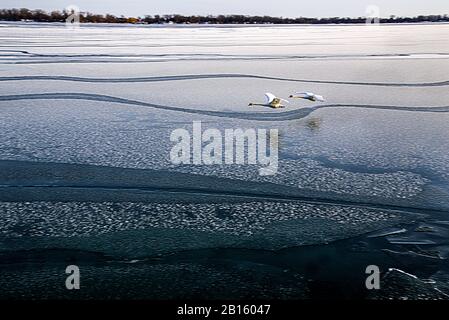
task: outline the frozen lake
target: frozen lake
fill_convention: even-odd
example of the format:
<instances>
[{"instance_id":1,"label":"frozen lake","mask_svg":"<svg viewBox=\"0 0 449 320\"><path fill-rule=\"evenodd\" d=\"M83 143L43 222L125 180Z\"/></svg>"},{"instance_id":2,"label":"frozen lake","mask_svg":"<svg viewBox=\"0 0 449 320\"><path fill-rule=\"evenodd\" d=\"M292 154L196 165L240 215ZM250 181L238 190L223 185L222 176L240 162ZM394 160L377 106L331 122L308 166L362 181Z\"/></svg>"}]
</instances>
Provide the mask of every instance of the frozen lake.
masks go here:
<instances>
[{"instance_id":1,"label":"frozen lake","mask_svg":"<svg viewBox=\"0 0 449 320\"><path fill-rule=\"evenodd\" d=\"M0 254L21 266L16 271L0 261L0 272L7 274L0 283L6 289L1 296L20 296L26 267L36 261L23 250L42 252L51 262L43 272L48 282L35 282L35 293L45 292L46 297L65 296L48 291L59 261L68 256L88 263L91 274L122 273L122 261L140 260L128 273L177 274L186 268L192 271L192 283L186 283L184 295L197 297L192 286L204 272L223 286L229 276L245 281L246 273L255 270L292 286L290 294L281 294L278 287L260 288L264 281L255 278L239 285L251 292L264 292L267 297L298 298L322 296L321 286L309 287L302 282L310 276L317 283L330 280L308 275L304 260L319 265L311 256L323 254L365 276L362 260L388 268L403 269L423 279L433 278L436 288L448 292L449 218L449 24L396 25L274 26L150 26L84 25L76 29L60 24L14 23L0 22L0 218ZM179 127L192 131L192 121L201 121L204 129L266 128L279 130L279 168L276 176L260 176L255 165L176 166L170 162L171 132ZM327 97L324 103L292 99L286 109L248 108L248 102L263 101L265 91L285 98L297 91L311 91ZM345 289L345 271L331 269L337 279L335 295L372 297L358 289L360 279L350 279L352 289ZM174 297L173 291L147 292L142 288L131 297ZM431 284L419 283L401 296L420 290ZM94 267L109 261L101 255L109 256L118 266ZM238 298L245 294L226 288L229 297ZM123 283L117 297L128 297ZM89 292L87 296L102 297L101 292ZM223 271L227 262L232 264L232 271ZM227 252L223 258L217 257L216 250ZM48 249L62 250L59 254L48 253ZM210 256L217 264L204 262ZM151 260L162 256L160 264ZM356 260L361 251L364 259Z\"/></svg>"}]
</instances>

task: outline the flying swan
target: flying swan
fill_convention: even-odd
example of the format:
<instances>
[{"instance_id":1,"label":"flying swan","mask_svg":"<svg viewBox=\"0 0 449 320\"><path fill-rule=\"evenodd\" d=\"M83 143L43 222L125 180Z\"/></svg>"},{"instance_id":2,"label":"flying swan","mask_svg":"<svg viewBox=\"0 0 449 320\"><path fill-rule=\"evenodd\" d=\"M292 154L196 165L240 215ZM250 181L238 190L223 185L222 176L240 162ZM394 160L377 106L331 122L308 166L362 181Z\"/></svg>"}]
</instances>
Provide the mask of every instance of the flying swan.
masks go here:
<instances>
[{"instance_id":1,"label":"flying swan","mask_svg":"<svg viewBox=\"0 0 449 320\"><path fill-rule=\"evenodd\" d=\"M290 95L290 98L299 98L308 100L313 101L317 101L324 102L325 100L323 96L319 95L309 92L303 92L301 93L297 93L293 95Z\"/></svg>"},{"instance_id":2,"label":"flying swan","mask_svg":"<svg viewBox=\"0 0 449 320\"><path fill-rule=\"evenodd\" d=\"M261 103L249 103L248 107L249 106L264 106L274 108L285 108L285 106L281 104L283 103L281 102L285 102L289 103L290 102L286 100L281 98L276 97L274 94L270 93L265 93L266 101L267 102L263 104Z\"/></svg>"}]
</instances>

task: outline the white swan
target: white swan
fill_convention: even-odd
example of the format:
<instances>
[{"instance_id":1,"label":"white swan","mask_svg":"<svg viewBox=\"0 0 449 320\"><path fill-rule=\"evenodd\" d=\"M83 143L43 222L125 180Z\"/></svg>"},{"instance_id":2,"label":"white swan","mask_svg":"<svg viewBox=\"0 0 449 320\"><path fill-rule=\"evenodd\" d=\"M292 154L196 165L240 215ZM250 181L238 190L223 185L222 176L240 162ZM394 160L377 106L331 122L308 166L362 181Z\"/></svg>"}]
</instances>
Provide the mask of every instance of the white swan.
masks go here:
<instances>
[{"instance_id":1,"label":"white swan","mask_svg":"<svg viewBox=\"0 0 449 320\"><path fill-rule=\"evenodd\" d=\"M313 101L317 101L324 102L325 100L323 96L319 95L309 92L303 92L301 93L297 93L293 95L290 95L290 98L299 98L308 100Z\"/></svg>"},{"instance_id":2,"label":"white swan","mask_svg":"<svg viewBox=\"0 0 449 320\"><path fill-rule=\"evenodd\" d=\"M261 103L249 103L249 106L264 106L274 108L285 108L284 104L283 106L282 103L283 101L288 103L290 102L286 100L281 98L276 97L274 94L270 93L265 93L266 101L267 102L263 104Z\"/></svg>"}]
</instances>

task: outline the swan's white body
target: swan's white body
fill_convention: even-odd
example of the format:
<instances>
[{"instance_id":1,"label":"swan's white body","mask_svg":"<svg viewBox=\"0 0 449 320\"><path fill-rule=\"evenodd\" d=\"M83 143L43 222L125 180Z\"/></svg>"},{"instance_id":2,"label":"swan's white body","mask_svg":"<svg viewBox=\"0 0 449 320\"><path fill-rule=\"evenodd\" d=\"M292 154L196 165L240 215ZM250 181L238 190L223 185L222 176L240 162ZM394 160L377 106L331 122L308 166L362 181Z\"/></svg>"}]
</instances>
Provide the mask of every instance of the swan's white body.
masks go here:
<instances>
[{"instance_id":1,"label":"swan's white body","mask_svg":"<svg viewBox=\"0 0 449 320\"><path fill-rule=\"evenodd\" d=\"M286 100L281 98L276 97L274 94L270 93L265 93L266 101L266 103L265 104L257 103L250 103L249 106L256 106L254 105L261 106L265 106L273 108L283 108L286 106L282 105L282 102L286 102L288 103L290 102Z\"/></svg>"},{"instance_id":2,"label":"swan's white body","mask_svg":"<svg viewBox=\"0 0 449 320\"><path fill-rule=\"evenodd\" d=\"M295 95L291 95L290 98L298 98L314 101L324 102L325 100L323 96L319 95L309 92L304 92L300 93L296 93Z\"/></svg>"}]
</instances>

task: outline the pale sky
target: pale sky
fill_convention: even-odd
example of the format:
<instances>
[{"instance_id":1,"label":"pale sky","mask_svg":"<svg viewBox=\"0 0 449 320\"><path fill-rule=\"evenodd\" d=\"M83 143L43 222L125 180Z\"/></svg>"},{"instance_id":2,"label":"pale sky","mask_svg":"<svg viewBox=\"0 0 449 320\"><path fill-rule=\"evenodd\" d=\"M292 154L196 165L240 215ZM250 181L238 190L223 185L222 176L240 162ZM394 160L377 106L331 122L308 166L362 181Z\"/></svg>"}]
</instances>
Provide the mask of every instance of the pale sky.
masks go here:
<instances>
[{"instance_id":1,"label":"pale sky","mask_svg":"<svg viewBox=\"0 0 449 320\"><path fill-rule=\"evenodd\" d=\"M232 14L261 15L292 17L297 17L301 16L312 17L351 16L350 17L366 16L366 9L370 4L380 7L380 16L385 17L392 15L403 16L411 16L431 14L449 14L449 0L317 0L302 1L298 0L176 0L0 0L0 8L17 8L22 7L47 10L62 9L70 5L76 5L82 11L89 11L95 13L111 13L116 15L137 16L160 14L171 14L175 13L189 15L193 14L202 15Z\"/></svg>"}]
</instances>

